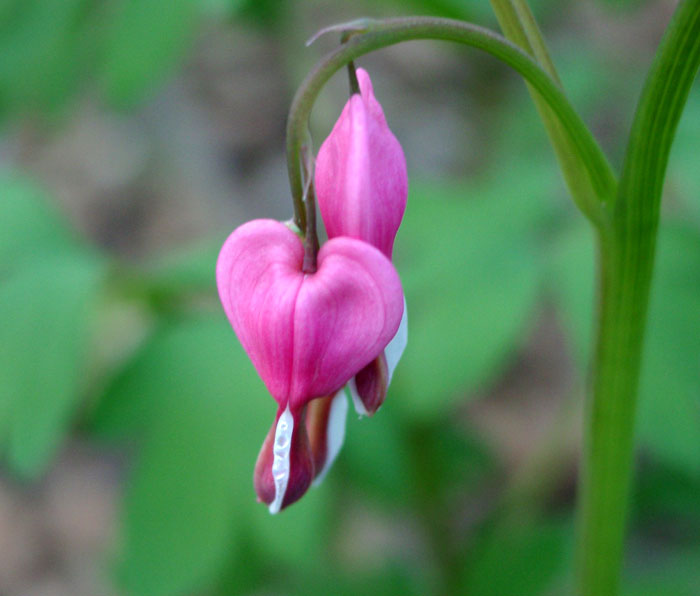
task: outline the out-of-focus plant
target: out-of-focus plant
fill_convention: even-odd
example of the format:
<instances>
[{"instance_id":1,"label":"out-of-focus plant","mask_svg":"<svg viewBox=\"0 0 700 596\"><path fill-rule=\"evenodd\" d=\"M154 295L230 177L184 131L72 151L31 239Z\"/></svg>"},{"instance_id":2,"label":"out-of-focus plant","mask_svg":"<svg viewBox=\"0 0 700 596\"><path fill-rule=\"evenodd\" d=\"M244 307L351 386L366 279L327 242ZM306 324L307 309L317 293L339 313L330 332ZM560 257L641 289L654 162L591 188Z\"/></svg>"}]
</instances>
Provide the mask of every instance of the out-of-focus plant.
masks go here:
<instances>
[{"instance_id":1,"label":"out-of-focus plant","mask_svg":"<svg viewBox=\"0 0 700 596\"><path fill-rule=\"evenodd\" d=\"M600 147L565 96L535 21L525 1L494 0L492 4L503 30L512 43L485 30L461 21L422 17L397 18L384 21L362 20L334 28L344 33L342 46L321 60L303 82L291 106L287 132L288 167L297 227L304 231L315 207L310 194L302 196L304 177L300 156L310 112L320 89L335 71L366 53L412 39L440 39L469 45L486 51L518 71L527 82L553 146L573 201L593 226L599 257L599 294L596 321L596 346L592 360L591 394L586 408L579 508L578 572L574 590L583 596L617 595L632 464L637 396L656 243L662 189L672 141L700 62L700 2L690 0L680 3L660 45L637 106L619 182ZM316 243L313 223L304 243Z\"/></svg>"},{"instance_id":2,"label":"out-of-focus plant","mask_svg":"<svg viewBox=\"0 0 700 596\"><path fill-rule=\"evenodd\" d=\"M392 398L370 426L350 419L346 448L324 487L274 519L255 503L250 483L259 442L273 412L265 391L216 306L213 267L224 234L195 248L155 258L139 266L125 263L85 242L51 206L52 198L25 175L4 174L0 182L0 449L8 470L21 479L38 478L72 430L97 441L132 445L135 460L128 473L116 551L118 584L129 594L179 594L197 591L225 595L262 591L305 594L390 594L463 593L482 595L565 593L571 571L573 526L568 510L552 509L549 497L512 492L493 500L493 486L504 473L497 456L453 415L457 408L495 384L526 340L544 297L555 306L582 378L589 369L595 290L595 234L560 201L560 179L535 114L525 108L523 94L506 82L499 96L484 173L468 180L412 181L408 211L393 254L411 310L411 339L392 385ZM628 596L694 595L697 588L700 480L700 313L700 239L697 158L699 93L691 91L673 148L667 190L674 203L661 230L639 393L638 441L643 458L631 512L635 542L621 592ZM0 106L5 123L19 115L52 113L94 80L111 103L125 108L143 99L181 61L202 15L247 15L267 27L287 4L207 0L199 2L37 2L7 2L0 10ZM591 122L607 90L625 98L628 72L611 73L591 49L571 51L556 45L561 88L527 14L496 2L506 36L536 58L531 60L511 45L505 52L530 72L541 109L570 180L581 165L537 84L559 96L559 110L569 101ZM585 568L590 582L605 576L608 585L587 593L604 594L616 577L621 541L621 495L626 492L623 473L601 481L619 496L597 504L617 506L616 523L605 524L589 509L597 531L617 536ZM680 72L689 87L690 69L677 71L664 62L655 81L668 83L656 116L636 120L666 127L666 101L684 87L672 78ZM482 3L424 2L410 5L456 18L485 19ZM617 431L603 445L594 473L631 457ZM651 535L656 549L661 524L675 545L653 562L641 551ZM348 58L372 45L372 32L355 36L337 51ZM695 11L673 27L696 27L684 41L697 42L697 2L684 2L680 11ZM659 142L639 145L661 160L671 143L667 128ZM397 551L372 542L381 531L411 544ZM661 175L660 161L621 179L628 186L641 174ZM584 185L576 191L585 209L597 210ZM337 564L349 540L360 550ZM697 59L697 48L674 53L677 58ZM631 424L629 407L612 411ZM623 208L605 209L613 222ZM533 4L539 17L550 2ZM635 128L640 143L650 133ZM365 551L382 560L360 560ZM613 226L605 234L623 234Z\"/></svg>"}]
</instances>

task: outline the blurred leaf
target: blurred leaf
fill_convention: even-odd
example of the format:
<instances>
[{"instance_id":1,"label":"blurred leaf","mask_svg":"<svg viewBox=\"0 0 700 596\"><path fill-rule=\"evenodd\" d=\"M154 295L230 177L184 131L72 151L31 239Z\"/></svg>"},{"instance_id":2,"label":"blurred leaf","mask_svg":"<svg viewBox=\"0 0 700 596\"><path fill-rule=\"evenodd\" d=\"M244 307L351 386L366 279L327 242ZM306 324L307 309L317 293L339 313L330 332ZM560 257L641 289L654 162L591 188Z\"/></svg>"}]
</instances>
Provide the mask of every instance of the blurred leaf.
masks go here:
<instances>
[{"instance_id":1,"label":"blurred leaf","mask_svg":"<svg viewBox=\"0 0 700 596\"><path fill-rule=\"evenodd\" d=\"M700 233L687 227L665 225L660 233L641 377L638 432L639 439L664 461L695 473L700 473L700 343ZM584 355L590 353L592 337L590 323L593 313L593 278L594 253L590 235L573 229L571 235L562 242L555 257L557 274L553 279L554 294L581 364L585 366Z\"/></svg>"},{"instance_id":2,"label":"blurred leaf","mask_svg":"<svg viewBox=\"0 0 700 596\"><path fill-rule=\"evenodd\" d=\"M74 255L47 259L15 273L0 286L0 385L8 417L8 457L13 468L23 475L34 476L44 469L68 429L81 387L83 363L87 346L92 312L101 280L104 274L104 263L89 255Z\"/></svg>"},{"instance_id":3,"label":"blurred leaf","mask_svg":"<svg viewBox=\"0 0 700 596\"><path fill-rule=\"evenodd\" d=\"M255 537L261 549L275 564L280 569L308 570L316 565L323 564L327 555L330 525L329 510L329 488L325 481L320 485L309 489L302 499L275 516L269 514L265 506L253 503L255 498L252 492L247 498L254 507L247 520L251 525ZM264 438L264 434L256 437L255 446L256 456ZM251 471L245 481L248 486L252 486L252 466ZM275 418L270 414L269 425ZM332 468L329 474L334 474Z\"/></svg>"},{"instance_id":4,"label":"blurred leaf","mask_svg":"<svg viewBox=\"0 0 700 596\"><path fill-rule=\"evenodd\" d=\"M432 15L465 20L497 29L497 22L490 4L481 0L403 0L399 2L395 1L391 3L403 9L398 12L407 12L405 6L411 7L411 12L416 11ZM554 0L530 0L529 4L536 16L546 16L552 6L556 6Z\"/></svg>"},{"instance_id":5,"label":"blurred leaf","mask_svg":"<svg viewBox=\"0 0 700 596\"><path fill-rule=\"evenodd\" d=\"M506 595L529 596L539 596L549 587L561 581L561 576L566 569L569 557L568 552L572 534L570 524L550 521L543 521L537 524L529 523L515 527L511 525L496 528L476 549L471 564L467 566L463 591L470 596L502 596Z\"/></svg>"},{"instance_id":6,"label":"blurred leaf","mask_svg":"<svg viewBox=\"0 0 700 596\"><path fill-rule=\"evenodd\" d=\"M696 548L686 551L679 550L668 556L661 555L655 545L650 547L649 552L635 573L628 573L628 579L623 583L622 596L696 596L700 582L700 551Z\"/></svg>"},{"instance_id":7,"label":"blurred leaf","mask_svg":"<svg viewBox=\"0 0 700 596\"><path fill-rule=\"evenodd\" d=\"M140 414L147 437L125 499L125 547L119 568L121 581L131 594L161 594L186 593L214 582L229 552L240 538L254 536L262 552L271 555L279 566L317 561L311 554L320 551L320 539L325 523L325 489L312 490L297 504L277 516L271 516L263 505L257 504L251 480L258 451L274 416L275 406L223 316L171 323L154 336L109 390L108 399L113 402L111 414L131 425ZM147 402L138 413L134 409L138 401Z\"/></svg>"},{"instance_id":8,"label":"blurred leaf","mask_svg":"<svg viewBox=\"0 0 700 596\"><path fill-rule=\"evenodd\" d=\"M26 112L60 107L75 89L84 59L88 54L84 46L83 31L83 22L88 13L89 3L84 0L23 0L15 3L14 10L9 10L8 18L0 26L0 108Z\"/></svg>"},{"instance_id":9,"label":"blurred leaf","mask_svg":"<svg viewBox=\"0 0 700 596\"><path fill-rule=\"evenodd\" d=\"M169 292L187 290L216 291L216 285L215 272L217 259L225 238L219 237L179 251L170 253L151 264L149 268L150 283L159 288L160 291Z\"/></svg>"},{"instance_id":10,"label":"blurred leaf","mask_svg":"<svg viewBox=\"0 0 700 596\"><path fill-rule=\"evenodd\" d=\"M463 424L456 425L453 420L440 420L424 433L419 434L420 443L413 445L414 451L417 445L420 452L427 457L424 465L429 468L429 472L433 486L426 491L428 496L437 494L438 490L444 489L447 495L463 500L465 492L470 491L484 476L492 468L494 461L486 446L469 428L465 428Z\"/></svg>"},{"instance_id":11,"label":"blurred leaf","mask_svg":"<svg viewBox=\"0 0 700 596\"><path fill-rule=\"evenodd\" d=\"M647 343L645 350L641 380L642 391L639 416L639 436L662 460L700 475L700 230L680 227L668 227L659 237L657 268L651 300Z\"/></svg>"},{"instance_id":12,"label":"blurred leaf","mask_svg":"<svg viewBox=\"0 0 700 596\"><path fill-rule=\"evenodd\" d=\"M348 416L345 444L335 465L339 470L331 469L328 482L344 481L346 477L351 479L353 488L366 491L377 499L387 500L392 506L396 506L396 492L401 486L410 492L413 477L408 456L407 438L396 415L395 408L400 407L393 403L386 403L377 414L370 419L359 419L352 410ZM392 402L401 398L391 387L389 398Z\"/></svg>"},{"instance_id":13,"label":"blurred leaf","mask_svg":"<svg viewBox=\"0 0 700 596\"><path fill-rule=\"evenodd\" d=\"M419 596L425 593L406 569L401 569L396 566L387 565L381 572L375 572L368 574L346 572L341 574L334 568L329 569L316 565L314 569L314 574L310 577L305 577L303 583L290 593L300 596L327 596L331 594L335 596L356 596L360 594L370 594L374 596Z\"/></svg>"},{"instance_id":14,"label":"blurred leaf","mask_svg":"<svg viewBox=\"0 0 700 596\"><path fill-rule=\"evenodd\" d=\"M292 18L290 11L291 3L278 0L231 0L234 6L236 12L236 16L254 25L264 28L284 28L286 22L291 22Z\"/></svg>"},{"instance_id":15,"label":"blurred leaf","mask_svg":"<svg viewBox=\"0 0 700 596\"><path fill-rule=\"evenodd\" d=\"M696 85L689 96L677 131L669 161L668 186L677 190L684 205L691 209L695 216L696 223L700 223L700 172L697 167L698 161L698 144L700 137L700 86Z\"/></svg>"},{"instance_id":16,"label":"blurred leaf","mask_svg":"<svg viewBox=\"0 0 700 596\"><path fill-rule=\"evenodd\" d=\"M124 548L119 567L120 579L130 594L165 595L187 593L212 581L225 558L237 527L248 522L252 509L257 508L252 483L252 472L258 450L274 415L274 406L222 315L173 323L152 339L138 357L146 366L134 362L125 374L125 379L114 391L113 399L133 400L133 396L150 403L147 419L149 433L127 489L124 508Z\"/></svg>"},{"instance_id":17,"label":"blurred leaf","mask_svg":"<svg viewBox=\"0 0 700 596\"><path fill-rule=\"evenodd\" d=\"M143 432L150 428L162 404L163 382L162 375L152 374L161 367L180 358L183 348L179 343L171 340L173 333L171 325L166 324L155 332L149 341L145 343L117 374L111 379L91 416L90 429L102 439L122 439L142 436Z\"/></svg>"},{"instance_id":18,"label":"blurred leaf","mask_svg":"<svg viewBox=\"0 0 700 596\"><path fill-rule=\"evenodd\" d=\"M461 393L482 387L494 378L523 337L537 301L540 277L538 230L550 207L547 200L549 180L530 175L526 169L487 185L472 187L421 186L414 183L404 224L397 243L397 260L407 298L410 341L395 376L395 389L404 397L400 402L411 415L420 416L439 412Z\"/></svg>"},{"instance_id":19,"label":"blurred leaf","mask_svg":"<svg viewBox=\"0 0 700 596\"><path fill-rule=\"evenodd\" d=\"M588 362L594 329L593 313L594 297L595 254L593 244L593 232L585 221L579 220L573 225L568 226L553 242L549 255L548 268L548 285L557 305L559 316L569 337L573 354L581 371L586 371Z\"/></svg>"},{"instance_id":20,"label":"blurred leaf","mask_svg":"<svg viewBox=\"0 0 700 596\"><path fill-rule=\"evenodd\" d=\"M199 0L199 1L204 13L216 17L228 17L233 16L239 12L245 4L245 0Z\"/></svg>"},{"instance_id":21,"label":"blurred leaf","mask_svg":"<svg viewBox=\"0 0 700 596\"><path fill-rule=\"evenodd\" d=\"M634 495L631 501L637 532L649 527L648 532L658 534L660 530L666 536L673 535L675 545L685 540L690 544L696 544L700 538L700 509L697 505L700 501L700 476L693 476L677 469L672 469L651 461L651 464L643 465L636 476Z\"/></svg>"},{"instance_id":22,"label":"blurred leaf","mask_svg":"<svg viewBox=\"0 0 700 596\"><path fill-rule=\"evenodd\" d=\"M129 105L141 100L151 89L173 70L176 64L183 56L194 35L198 21L197 0L122 0L119 12L112 23L108 36L103 68L103 86L109 99L117 105Z\"/></svg>"},{"instance_id":23,"label":"blurred leaf","mask_svg":"<svg viewBox=\"0 0 700 596\"><path fill-rule=\"evenodd\" d=\"M75 241L66 223L50 204L44 193L29 180L19 175L5 174L0 177L0 274L11 267L16 267L23 262L38 258L54 252L74 247Z\"/></svg>"}]
</instances>

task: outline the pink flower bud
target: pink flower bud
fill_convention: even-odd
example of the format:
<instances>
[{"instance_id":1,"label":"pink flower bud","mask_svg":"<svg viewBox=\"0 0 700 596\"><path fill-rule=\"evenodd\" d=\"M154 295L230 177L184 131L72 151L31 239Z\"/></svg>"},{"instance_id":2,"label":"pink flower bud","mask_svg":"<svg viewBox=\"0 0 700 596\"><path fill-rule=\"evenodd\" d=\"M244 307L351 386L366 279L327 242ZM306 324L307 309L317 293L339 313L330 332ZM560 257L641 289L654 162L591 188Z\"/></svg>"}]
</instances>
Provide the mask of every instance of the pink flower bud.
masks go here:
<instances>
[{"instance_id":1,"label":"pink flower bud","mask_svg":"<svg viewBox=\"0 0 700 596\"><path fill-rule=\"evenodd\" d=\"M350 97L332 131L319 150L315 170L315 187L318 203L329 238L347 236L360 239L373 245L391 259L394 240L405 211L408 185L405 159L401 146L389 128L380 105L375 98L369 76L363 69L357 69L357 76L361 92Z\"/></svg>"},{"instance_id":2,"label":"pink flower bud","mask_svg":"<svg viewBox=\"0 0 700 596\"><path fill-rule=\"evenodd\" d=\"M383 353L382 353L360 371L357 374L351 382L353 395L357 395L361 403L356 405L356 409L361 409L362 414L370 416L374 414L384 402L388 388L388 369L386 359Z\"/></svg>"}]
</instances>

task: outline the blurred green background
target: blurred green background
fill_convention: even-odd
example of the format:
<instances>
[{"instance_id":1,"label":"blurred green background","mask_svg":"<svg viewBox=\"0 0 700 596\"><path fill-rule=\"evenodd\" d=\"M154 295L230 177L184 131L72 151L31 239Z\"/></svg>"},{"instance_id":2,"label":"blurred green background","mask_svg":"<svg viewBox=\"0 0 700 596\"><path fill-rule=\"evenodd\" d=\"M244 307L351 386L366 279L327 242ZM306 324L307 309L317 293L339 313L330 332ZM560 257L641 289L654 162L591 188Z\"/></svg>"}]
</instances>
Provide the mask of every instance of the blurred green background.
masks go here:
<instances>
[{"instance_id":1,"label":"blurred green background","mask_svg":"<svg viewBox=\"0 0 700 596\"><path fill-rule=\"evenodd\" d=\"M383 409L371 420L349 416L345 447L325 483L275 518L255 501L251 471L276 407L248 362L218 304L214 280L215 255L228 232L249 218L291 216L283 150L286 113L297 83L336 39L328 35L307 49L303 42L320 27L364 16L445 15L497 27L486 0L382 0L356 2L256 0L1 0L0 10L0 592L3 596L348 595L388 595L553 596L565 594L571 574L579 428L592 327L594 251L587 227L571 205L541 124L518 76L484 54L435 42L411 42L358 60L373 76L376 94L408 157L410 201L394 252L410 309L409 344ZM695 86L683 117L669 167L638 419L638 452L623 589L624 596L698 596L700 583L700 86ZM568 94L618 166L636 99L674 1L532 1ZM343 73L332 79L313 112L312 133L318 148L348 97Z\"/></svg>"}]
</instances>

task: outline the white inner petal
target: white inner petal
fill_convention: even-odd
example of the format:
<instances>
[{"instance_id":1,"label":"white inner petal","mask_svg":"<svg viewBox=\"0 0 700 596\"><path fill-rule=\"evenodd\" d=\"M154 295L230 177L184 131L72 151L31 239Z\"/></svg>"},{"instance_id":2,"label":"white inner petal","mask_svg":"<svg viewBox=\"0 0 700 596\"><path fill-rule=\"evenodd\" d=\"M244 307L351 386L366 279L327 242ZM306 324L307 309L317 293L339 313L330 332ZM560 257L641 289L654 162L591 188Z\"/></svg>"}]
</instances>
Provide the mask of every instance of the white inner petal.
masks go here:
<instances>
[{"instance_id":1,"label":"white inner petal","mask_svg":"<svg viewBox=\"0 0 700 596\"><path fill-rule=\"evenodd\" d=\"M407 309L406 300L404 294L404 305L402 317L399 326L395 335L386 347L384 351L387 367L387 392L389 387L394 371L406 347L408 338L407 325ZM356 412L360 416L367 416L368 413L358 393L355 378L354 376L347 384Z\"/></svg>"},{"instance_id":2,"label":"white inner petal","mask_svg":"<svg viewBox=\"0 0 700 596\"><path fill-rule=\"evenodd\" d=\"M326 458L322 469L315 479L312 485L316 486L322 482L327 473L337 456L344 442L346 427L346 422L348 405L344 389L340 389L335 395L332 401L329 414L326 438L327 445L326 452Z\"/></svg>"},{"instance_id":3,"label":"white inner petal","mask_svg":"<svg viewBox=\"0 0 700 596\"><path fill-rule=\"evenodd\" d=\"M275 497L273 501L269 506L270 513L275 514L280 511L286 491L290 475L290 456L292 437L294 426L294 421L288 405L277 421L273 446L273 456L272 473L275 485Z\"/></svg>"},{"instance_id":4,"label":"white inner petal","mask_svg":"<svg viewBox=\"0 0 700 596\"><path fill-rule=\"evenodd\" d=\"M406 300L404 294L404 306L402 318L397 332L385 349L384 353L386 360L388 372L387 387L391 381L394 371L406 347L408 338L407 325L407 309Z\"/></svg>"},{"instance_id":5,"label":"white inner petal","mask_svg":"<svg viewBox=\"0 0 700 596\"><path fill-rule=\"evenodd\" d=\"M363 402L359 395L357 388L355 377L350 379L347 385L347 387L350 393L356 413L360 416L367 416L368 414Z\"/></svg>"}]
</instances>

